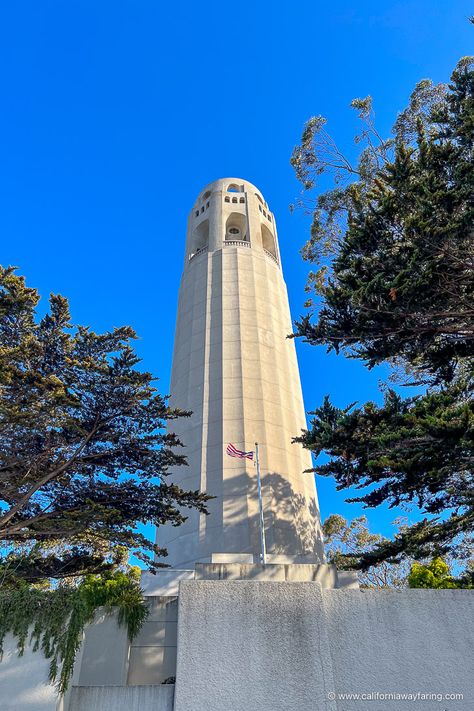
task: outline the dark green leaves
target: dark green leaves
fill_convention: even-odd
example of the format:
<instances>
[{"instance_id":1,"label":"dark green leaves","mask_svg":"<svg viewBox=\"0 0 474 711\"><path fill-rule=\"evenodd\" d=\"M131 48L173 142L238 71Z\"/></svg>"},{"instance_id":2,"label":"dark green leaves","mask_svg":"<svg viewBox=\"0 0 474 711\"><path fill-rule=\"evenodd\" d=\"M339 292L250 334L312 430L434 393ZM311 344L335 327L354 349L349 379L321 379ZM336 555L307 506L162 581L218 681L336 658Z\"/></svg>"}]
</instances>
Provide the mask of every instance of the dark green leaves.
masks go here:
<instances>
[{"instance_id":1,"label":"dark green leaves","mask_svg":"<svg viewBox=\"0 0 474 711\"><path fill-rule=\"evenodd\" d=\"M474 411L473 400L474 374L474 60L466 57L458 63L448 87L422 80L413 91L408 108L398 116L392 140L382 140L375 127L370 97L353 101L363 129L355 141L363 147L356 167L347 161L327 134L324 119L311 120L304 130L301 146L294 151L292 162L305 190L314 186L322 173L333 175L336 187L317 196L313 205L313 226L302 256L313 264L306 291L315 296L320 311L303 316L296 325L296 334L311 343L362 361L369 367L386 362L428 388L426 394L406 399L389 389L382 407L371 403L352 409L337 409L327 397L321 407L314 411L310 429L298 439L316 455L327 453L330 462L314 467L318 474L335 477L339 490L355 486L362 494L349 500L372 506L417 506L427 517L416 525L402 529L392 541L383 540L352 558L353 566L363 569L404 556L423 558L438 554L455 554L461 543L466 544L474 528Z\"/></svg>"},{"instance_id":2,"label":"dark green leaves","mask_svg":"<svg viewBox=\"0 0 474 711\"><path fill-rule=\"evenodd\" d=\"M3 511L0 516L0 535L9 563L5 569L29 580L39 577L66 577L105 570L116 563L116 549L126 547L154 567L153 557L166 553L135 530L139 522L180 525L185 519L184 509L194 507L204 512L207 497L199 492L187 492L166 481L170 468L185 464L185 458L174 449L181 445L173 434L163 432L167 420L190 414L172 411L156 389L153 376L138 369L139 361L131 345L135 335L131 327L122 327L101 335L71 323L67 299L52 295L48 312L38 323L35 317L38 294L10 269L0 269L0 501ZM11 565L15 547L22 545L22 553L16 565Z\"/></svg>"},{"instance_id":3,"label":"dark green leaves","mask_svg":"<svg viewBox=\"0 0 474 711\"><path fill-rule=\"evenodd\" d=\"M347 178L356 173L356 181L318 196L310 241L304 251L305 259L318 262L326 253L334 256L323 287L318 283L318 292L325 299L315 322L310 316L297 322L297 334L313 344L321 344L364 360L371 367L379 362L403 360L423 377L433 381L452 378L459 360L474 355L474 179L473 156L474 134L474 74L472 63L466 62L455 70L449 90L423 81L414 93L410 106L398 119L397 140L392 151L373 128L364 130L366 144L374 159L372 167L363 177L360 167L346 170ZM333 172L333 164L314 140L305 149L298 172L312 174L314 164ZM415 135L413 142L402 142L402 137Z\"/></svg>"}]
</instances>

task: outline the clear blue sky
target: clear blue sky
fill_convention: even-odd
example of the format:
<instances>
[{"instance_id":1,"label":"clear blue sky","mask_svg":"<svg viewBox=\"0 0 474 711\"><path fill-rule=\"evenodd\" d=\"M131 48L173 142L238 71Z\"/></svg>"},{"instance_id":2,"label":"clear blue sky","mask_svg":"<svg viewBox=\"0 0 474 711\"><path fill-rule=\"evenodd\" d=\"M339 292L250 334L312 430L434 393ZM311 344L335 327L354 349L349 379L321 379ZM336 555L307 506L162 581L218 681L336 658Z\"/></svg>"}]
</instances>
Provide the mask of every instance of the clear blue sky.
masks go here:
<instances>
[{"instance_id":1,"label":"clear blue sky","mask_svg":"<svg viewBox=\"0 0 474 711\"><path fill-rule=\"evenodd\" d=\"M229 175L247 178L262 190L277 218L283 263L294 318L302 312L306 266L298 251L308 235L308 219L302 213L291 215L288 206L300 192L288 160L306 119L315 113L329 117L329 131L350 152L354 123L348 104L353 97L373 95L379 131L387 133L418 79L447 80L459 56L473 53L473 31L466 19L473 12L472 3L462 0L349 1L323 2L191 2L169 3L156 0L17 0L1 4L0 21L1 110L0 115L1 169L0 204L1 263L17 265L45 297L52 291L69 296L74 320L101 331L125 323L133 325L141 338L137 347L146 367L160 377L163 392L168 389L178 285L182 266L186 218L197 194L207 182ZM380 399L377 384L384 371L368 373L361 365L299 343L298 350L306 407L315 407L328 392L339 406L355 400ZM318 481L323 516L337 511L353 518L361 508L344 504L345 493L336 494L331 480ZM388 534L395 514L384 510L367 511L374 529Z\"/></svg>"}]
</instances>

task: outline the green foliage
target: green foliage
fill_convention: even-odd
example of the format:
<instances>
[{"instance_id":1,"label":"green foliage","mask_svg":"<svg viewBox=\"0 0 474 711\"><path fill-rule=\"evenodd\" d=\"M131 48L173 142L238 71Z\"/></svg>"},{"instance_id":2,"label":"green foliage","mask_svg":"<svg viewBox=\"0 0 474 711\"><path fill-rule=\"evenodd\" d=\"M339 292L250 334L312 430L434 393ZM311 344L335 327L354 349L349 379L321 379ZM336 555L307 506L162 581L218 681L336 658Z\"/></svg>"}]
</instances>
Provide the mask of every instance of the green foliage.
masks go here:
<instances>
[{"instance_id":1,"label":"green foliage","mask_svg":"<svg viewBox=\"0 0 474 711\"><path fill-rule=\"evenodd\" d=\"M119 570L109 577L93 575L86 576L80 587L81 593L90 609L94 609L101 606L118 608L118 623L126 626L131 640L137 635L147 615L147 610L144 603L141 590L139 586L140 572L137 567L127 575Z\"/></svg>"},{"instance_id":2,"label":"green foliage","mask_svg":"<svg viewBox=\"0 0 474 711\"><path fill-rule=\"evenodd\" d=\"M339 489L354 485L360 489L369 487L369 492L350 500L374 507L386 501L391 507L414 501L429 513L438 514L449 508L457 510L472 508L471 468L474 443L474 407L471 383L463 392L458 384L449 388L423 396L403 399L391 389L386 392L383 407L370 402L361 407L341 410L332 405L327 397L322 406L314 412L310 430L298 439L317 455L324 451L332 457L331 462L316 466L315 471L321 475L333 474L337 480ZM468 525L472 525L474 513L471 509L464 517Z\"/></svg>"},{"instance_id":3,"label":"green foliage","mask_svg":"<svg viewBox=\"0 0 474 711\"><path fill-rule=\"evenodd\" d=\"M452 575L448 564L440 557L436 557L429 563L425 565L417 562L413 563L408 579L408 584L410 588L448 589L462 588L472 588L473 584L465 579L461 581L455 579Z\"/></svg>"},{"instance_id":4,"label":"green foliage","mask_svg":"<svg viewBox=\"0 0 474 711\"><path fill-rule=\"evenodd\" d=\"M340 515L336 514L328 517L323 524L323 534L328 562L335 564L340 569L351 569L356 567L361 554L375 547L385 540L380 534L371 533L367 524L367 518L363 516L356 518L349 522ZM409 568L408 562L399 563L390 563L384 561L363 571L359 571L359 582L362 588L390 587L406 587ZM402 522L394 522L400 526Z\"/></svg>"},{"instance_id":5,"label":"green foliage","mask_svg":"<svg viewBox=\"0 0 474 711\"><path fill-rule=\"evenodd\" d=\"M473 274L474 232L474 177L473 154L474 118L474 62L464 61L454 70L450 87L435 87L427 80L420 83L412 96L409 108L400 115L395 126L395 139L384 141L378 136L372 121L371 106L367 99L354 101L365 127L357 140L365 144L357 166L353 167L326 134L322 120L311 120L293 157L293 164L305 187L312 187L321 173L330 171L335 174L336 188L317 196L310 239L303 252L304 258L317 263L330 254L333 258L331 264L323 264L324 279L311 278L308 290L313 291L316 284L323 303L315 323L308 314L297 325L297 334L313 344L321 344L364 360L371 367L383 361L396 362L403 360L423 377L429 376L437 382L453 378L459 359L473 356L474 330L474 285ZM342 184L344 178L356 178L348 184Z\"/></svg>"},{"instance_id":6,"label":"green foliage","mask_svg":"<svg viewBox=\"0 0 474 711\"><path fill-rule=\"evenodd\" d=\"M324 476L334 476L339 489L355 487L365 492L352 500L368 506L419 506L427 518L398 532L393 541L382 540L351 558L353 566L362 570L405 556L417 559L450 554L471 546L474 527L474 492L472 467L474 459L474 229L474 59L466 57L457 64L448 87L424 80L416 86L408 106L396 120L392 138L383 139L376 130L371 97L352 101L363 127L355 141L362 148L356 165L346 158L327 132L325 118L310 119L291 160L305 191L315 188L321 175L333 175L335 187L315 197L310 239L303 249L303 258L313 264L306 289L311 296L307 303L320 305L316 316L307 313L296 325L296 334L309 342L361 360L370 368L385 362L427 387L426 394L404 399L388 388L382 407L373 403L341 409L333 406L328 398L312 414L311 429L297 439L316 454L328 453L330 462L316 466L315 471Z\"/></svg>"},{"instance_id":7,"label":"green foliage","mask_svg":"<svg viewBox=\"0 0 474 711\"><path fill-rule=\"evenodd\" d=\"M113 569L132 551L153 569L160 565L153 557L167 553L138 532L136 527L139 522L179 525L185 520L183 509L194 508L205 513L206 495L197 491L186 491L166 481L171 466L185 465L185 457L175 450L181 445L175 434L164 432L165 423L189 414L170 409L155 387L153 375L138 369L139 360L131 345L136 336L130 327L117 328L108 333L99 334L71 322L67 300L58 294L50 296L50 310L39 320L35 317L39 296L12 268L0 269L0 539L4 552L0 562L0 574L5 583L11 576L31 581L46 578L61 578Z\"/></svg>"},{"instance_id":8,"label":"green foliage","mask_svg":"<svg viewBox=\"0 0 474 711\"><path fill-rule=\"evenodd\" d=\"M40 649L50 663L49 677L51 682L56 683L60 693L64 693L67 688L73 669L76 654L81 644L85 626L92 621L97 608L104 607L109 612L114 608L118 610L118 623L126 626L130 640L136 636L148 613L136 575L133 570L127 574L118 570L113 574L101 576L87 576L77 587L62 585L53 590L45 590L23 584L15 589L4 588L0 593L0 653L3 653L3 641L7 633L12 633L18 640L18 651L21 656L27 644L31 644L34 651Z\"/></svg>"},{"instance_id":9,"label":"green foliage","mask_svg":"<svg viewBox=\"0 0 474 711\"><path fill-rule=\"evenodd\" d=\"M361 407L337 408L326 397L322 406L312 413L311 428L297 440L317 455L326 451L331 461L316 466L313 471L324 476L335 476L339 490L354 486L367 492L348 500L373 508L387 502L390 507L414 504L435 517L425 519L409 528L401 530L392 541L380 541L376 546L359 553L357 563L352 559L352 567L366 569L385 560L396 561L401 554L415 558L424 558L434 554L453 554L459 546L459 536L469 539L474 526L474 495L472 483L472 463L474 447L474 404L472 398L472 383L459 382L444 389L404 400L391 389L386 392L383 407L370 402ZM440 518L447 511L452 511L448 517Z\"/></svg>"}]
</instances>

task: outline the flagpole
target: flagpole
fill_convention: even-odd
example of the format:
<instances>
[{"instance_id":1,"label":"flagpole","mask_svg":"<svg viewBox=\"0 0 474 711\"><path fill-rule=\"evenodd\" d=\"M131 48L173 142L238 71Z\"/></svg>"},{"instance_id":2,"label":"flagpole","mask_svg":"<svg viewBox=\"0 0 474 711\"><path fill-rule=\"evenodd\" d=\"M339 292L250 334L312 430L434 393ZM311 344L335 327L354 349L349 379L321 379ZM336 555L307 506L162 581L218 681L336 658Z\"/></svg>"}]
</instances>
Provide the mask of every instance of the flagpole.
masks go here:
<instances>
[{"instance_id":1,"label":"flagpole","mask_svg":"<svg viewBox=\"0 0 474 711\"><path fill-rule=\"evenodd\" d=\"M259 511L260 521L260 528L261 550L260 559L261 557L261 561L265 566L266 562L266 555L265 532L264 524L263 505L262 497L261 480L260 472L259 453L259 446L257 442L255 443L256 453L257 484L258 492Z\"/></svg>"}]
</instances>

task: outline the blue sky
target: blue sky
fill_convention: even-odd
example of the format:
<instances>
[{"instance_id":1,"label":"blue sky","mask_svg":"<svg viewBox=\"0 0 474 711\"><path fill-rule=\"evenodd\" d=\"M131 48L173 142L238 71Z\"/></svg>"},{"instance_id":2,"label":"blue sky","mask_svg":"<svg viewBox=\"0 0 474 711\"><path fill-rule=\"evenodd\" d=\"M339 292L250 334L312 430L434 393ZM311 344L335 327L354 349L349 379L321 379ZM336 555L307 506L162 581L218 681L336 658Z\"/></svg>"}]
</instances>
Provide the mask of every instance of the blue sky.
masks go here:
<instances>
[{"instance_id":1,"label":"blue sky","mask_svg":"<svg viewBox=\"0 0 474 711\"><path fill-rule=\"evenodd\" d=\"M294 318L302 312L306 267L298 253L308 235L309 218L301 213L291 215L288 207L300 190L288 160L306 119L315 113L329 117L328 129L346 151L351 152L354 119L348 106L352 97L373 95L379 131L386 134L419 79L447 80L458 58L472 52L471 3L463 0L339 1L328 3L300 0L290 3L163 2L149 0L15 1L0 8L0 92L3 106L0 115L0 205L1 263L17 265L44 297L51 291L69 296L74 320L101 331L125 323L133 325L141 339L136 345L146 367L160 377L162 392L168 390L178 286L182 267L186 216L203 185L221 176L248 178L261 189L277 218L284 271ZM341 406L355 400L379 399L378 382L385 370L367 372L362 365L301 344L297 345L306 406L309 411L328 393ZM331 479L318 481L323 516L336 512L352 517L362 510L343 503L347 493L336 493ZM373 529L388 534L395 513L380 509L367 511Z\"/></svg>"}]
</instances>

